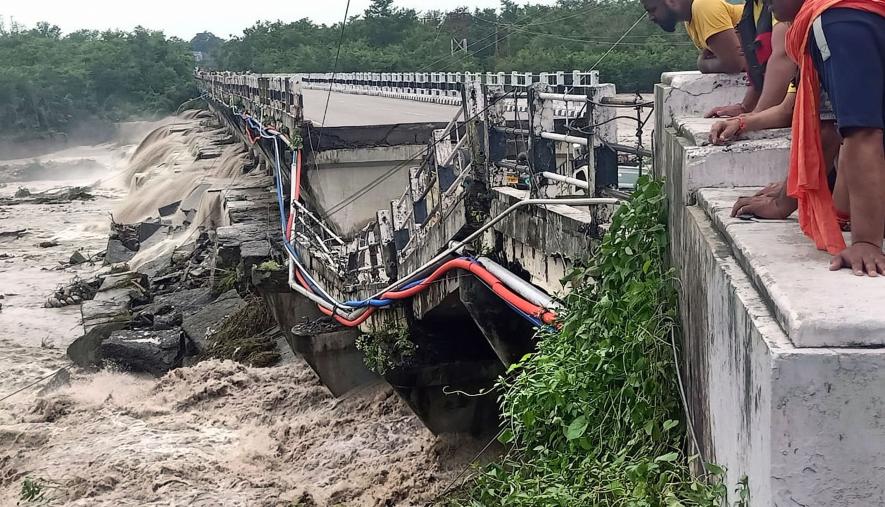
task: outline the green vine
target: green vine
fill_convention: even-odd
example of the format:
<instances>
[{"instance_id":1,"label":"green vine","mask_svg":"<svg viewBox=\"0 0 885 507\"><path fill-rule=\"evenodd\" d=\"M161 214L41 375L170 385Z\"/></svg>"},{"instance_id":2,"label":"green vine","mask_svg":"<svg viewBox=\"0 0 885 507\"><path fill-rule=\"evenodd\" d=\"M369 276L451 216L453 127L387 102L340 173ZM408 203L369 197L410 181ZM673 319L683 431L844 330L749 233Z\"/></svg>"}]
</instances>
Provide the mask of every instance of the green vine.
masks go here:
<instances>
[{"instance_id":1,"label":"green vine","mask_svg":"<svg viewBox=\"0 0 885 507\"><path fill-rule=\"evenodd\" d=\"M371 334L365 334L356 339L356 346L364 355L364 362L369 369L381 375L397 367L408 364L415 355L416 345L411 341L407 327L395 327Z\"/></svg>"},{"instance_id":2,"label":"green vine","mask_svg":"<svg viewBox=\"0 0 885 507\"><path fill-rule=\"evenodd\" d=\"M667 236L665 199L661 182L642 178L631 200L620 206L605 237L586 268L577 270L569 278L575 287L568 296L559 332L542 332L536 353L524 357L501 382L504 426L499 438L509 449L500 460L484 468L449 502L454 505L561 506L720 506L727 496L720 467L709 466L711 481L697 480L690 472L691 457L686 454L686 433L670 336L676 331L676 295L671 271L666 267Z\"/></svg>"}]
</instances>

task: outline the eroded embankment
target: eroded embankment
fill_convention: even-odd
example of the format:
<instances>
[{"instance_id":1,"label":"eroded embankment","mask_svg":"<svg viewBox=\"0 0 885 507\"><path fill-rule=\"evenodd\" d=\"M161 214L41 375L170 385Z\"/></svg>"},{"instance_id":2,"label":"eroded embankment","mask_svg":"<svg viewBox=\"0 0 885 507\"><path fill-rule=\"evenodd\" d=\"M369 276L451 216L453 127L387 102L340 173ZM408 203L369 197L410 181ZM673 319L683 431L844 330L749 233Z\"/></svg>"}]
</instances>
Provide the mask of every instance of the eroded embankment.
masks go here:
<instances>
[{"instance_id":1,"label":"eroded embankment","mask_svg":"<svg viewBox=\"0 0 885 507\"><path fill-rule=\"evenodd\" d=\"M282 365L260 369L214 360L174 370L159 379L110 371L92 373L73 368L71 384L51 392L39 393L39 386L0 403L0 504L97 506L142 505L379 505L423 505L449 483L476 449L474 442L434 438L389 387L378 385L349 393L344 399L334 399L302 360L293 358ZM148 137L116 174L104 177L130 189L129 196L116 203L89 208L97 221L108 222L107 210L112 209L116 220L137 221L153 215L158 207L179 200L195 207L195 214L158 245L185 245L200 227L211 229L224 222L217 200L190 198L212 185L226 190L242 179L243 147L224 141L215 157L194 159L195 143L222 139L222 132L191 115L159 129ZM64 364L63 349L76 335L69 332L48 342L53 348L41 347L45 328L20 327L14 338L0 333L2 396ZM29 289L34 294L7 296L8 312L37 311L44 319L65 313L75 325L77 305L60 308L42 308L55 280ZM25 259L38 273L41 261L72 276L76 269L49 256L37 255L33 243L10 242L14 263L0 265L10 280ZM71 226L55 228L70 205L46 205L27 216L32 232L39 225L54 240L72 232ZM138 253L129 263L134 270L166 253L167 249L155 247ZM22 206L5 214L7 225L18 227ZM185 276L178 283L197 283ZM108 270L95 265L88 272ZM37 502L21 501L28 495Z\"/></svg>"}]
</instances>

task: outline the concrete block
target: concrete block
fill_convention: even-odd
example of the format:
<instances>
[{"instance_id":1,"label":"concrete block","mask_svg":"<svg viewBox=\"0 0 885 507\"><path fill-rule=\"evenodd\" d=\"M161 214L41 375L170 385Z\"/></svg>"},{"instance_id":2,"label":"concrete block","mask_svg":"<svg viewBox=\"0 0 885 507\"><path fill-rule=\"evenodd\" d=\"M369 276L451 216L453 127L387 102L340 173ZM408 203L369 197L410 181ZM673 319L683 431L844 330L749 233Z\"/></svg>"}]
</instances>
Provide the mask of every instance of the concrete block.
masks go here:
<instances>
[{"instance_id":1,"label":"concrete block","mask_svg":"<svg viewBox=\"0 0 885 507\"><path fill-rule=\"evenodd\" d=\"M741 266L754 282L757 289L770 303L775 315L795 347L864 347L885 345L885 312L881 311L885 296L885 285L878 280L855 276L849 269L831 273L827 267L832 256L823 251L817 250L812 241L803 234L795 216L783 221L743 220L730 217L730 210L735 200L742 195L752 195L757 188L739 189L703 189L698 192L698 205L706 211L719 231L725 236Z\"/></svg>"}]
</instances>

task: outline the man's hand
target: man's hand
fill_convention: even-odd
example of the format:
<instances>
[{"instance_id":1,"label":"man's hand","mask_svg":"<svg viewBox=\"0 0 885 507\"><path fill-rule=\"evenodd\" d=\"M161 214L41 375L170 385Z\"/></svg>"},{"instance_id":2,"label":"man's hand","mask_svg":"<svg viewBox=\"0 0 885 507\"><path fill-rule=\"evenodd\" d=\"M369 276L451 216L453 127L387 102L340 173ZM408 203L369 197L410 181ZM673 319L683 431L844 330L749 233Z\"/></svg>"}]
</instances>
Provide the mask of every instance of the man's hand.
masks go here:
<instances>
[{"instance_id":1,"label":"man's hand","mask_svg":"<svg viewBox=\"0 0 885 507\"><path fill-rule=\"evenodd\" d=\"M740 128L740 121L736 118L732 118L725 120L716 122L711 128L709 136L709 143L716 145L721 145L734 140L738 135Z\"/></svg>"},{"instance_id":2,"label":"man's hand","mask_svg":"<svg viewBox=\"0 0 885 507\"><path fill-rule=\"evenodd\" d=\"M871 277L876 277L880 274L885 275L885 256L881 247L871 243L861 242L856 242L832 258L830 266L830 271L835 271L844 268L850 268L856 276L862 276L865 274Z\"/></svg>"},{"instance_id":3,"label":"man's hand","mask_svg":"<svg viewBox=\"0 0 885 507\"><path fill-rule=\"evenodd\" d=\"M744 108L742 104L735 104L731 105L723 106L716 107L709 111L705 114L705 118L724 117L734 117L739 115L745 113Z\"/></svg>"},{"instance_id":4,"label":"man's hand","mask_svg":"<svg viewBox=\"0 0 885 507\"><path fill-rule=\"evenodd\" d=\"M778 181L769 184L758 191L754 196L785 196L785 187L786 183L782 181Z\"/></svg>"},{"instance_id":5,"label":"man's hand","mask_svg":"<svg viewBox=\"0 0 885 507\"><path fill-rule=\"evenodd\" d=\"M779 192L774 194L769 194L757 195L750 197L740 197L734 205L731 214L732 218L744 215L752 215L758 218L765 219L781 220L790 216L798 208L798 201Z\"/></svg>"}]
</instances>

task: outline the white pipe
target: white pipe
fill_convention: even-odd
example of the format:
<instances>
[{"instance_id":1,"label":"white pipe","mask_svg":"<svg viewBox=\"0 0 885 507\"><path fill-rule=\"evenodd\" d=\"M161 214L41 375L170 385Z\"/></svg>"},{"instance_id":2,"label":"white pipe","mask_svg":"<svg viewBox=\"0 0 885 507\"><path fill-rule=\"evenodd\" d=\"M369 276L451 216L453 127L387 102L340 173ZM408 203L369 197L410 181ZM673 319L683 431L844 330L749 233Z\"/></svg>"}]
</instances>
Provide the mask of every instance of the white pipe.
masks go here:
<instances>
[{"instance_id":1,"label":"white pipe","mask_svg":"<svg viewBox=\"0 0 885 507\"><path fill-rule=\"evenodd\" d=\"M554 133L548 132L542 132L540 136L541 138L558 141L579 144L586 146L588 145L588 139L586 138Z\"/></svg>"},{"instance_id":2,"label":"white pipe","mask_svg":"<svg viewBox=\"0 0 885 507\"><path fill-rule=\"evenodd\" d=\"M545 171L541 173L544 178L569 184L585 189L589 189L589 182L575 178L557 174Z\"/></svg>"},{"instance_id":3,"label":"white pipe","mask_svg":"<svg viewBox=\"0 0 885 507\"><path fill-rule=\"evenodd\" d=\"M506 285L528 301L543 308L550 309L557 308L561 306L558 302L554 301L551 297L533 285L520 278L513 273L497 263L486 257L479 257L478 260L489 272L500 280Z\"/></svg>"},{"instance_id":4,"label":"white pipe","mask_svg":"<svg viewBox=\"0 0 885 507\"><path fill-rule=\"evenodd\" d=\"M589 100L588 96L582 95L556 94L556 93L541 92L536 95L543 100L555 100L567 102L585 102Z\"/></svg>"},{"instance_id":5,"label":"white pipe","mask_svg":"<svg viewBox=\"0 0 885 507\"><path fill-rule=\"evenodd\" d=\"M528 205L546 205L555 204L579 206L587 205L616 204L621 200L614 198L579 198L549 199L524 199L512 205L461 241L454 242L450 246L405 277L401 278L372 296L368 299L377 298L401 285L410 281L454 252L478 237L515 210Z\"/></svg>"}]
</instances>

